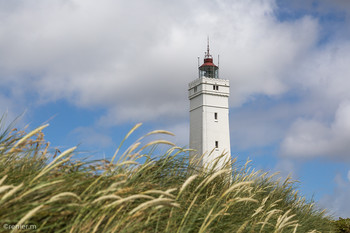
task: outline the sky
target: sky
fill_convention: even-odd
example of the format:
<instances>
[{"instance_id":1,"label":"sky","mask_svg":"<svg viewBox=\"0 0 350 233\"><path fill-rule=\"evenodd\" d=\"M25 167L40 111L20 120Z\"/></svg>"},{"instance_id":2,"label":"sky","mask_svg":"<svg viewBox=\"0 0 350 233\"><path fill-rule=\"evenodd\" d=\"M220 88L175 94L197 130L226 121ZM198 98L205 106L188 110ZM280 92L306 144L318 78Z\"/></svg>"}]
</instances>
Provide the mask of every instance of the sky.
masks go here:
<instances>
[{"instance_id":1,"label":"sky","mask_svg":"<svg viewBox=\"0 0 350 233\"><path fill-rule=\"evenodd\" d=\"M63 149L78 145L81 153L88 152L92 158L110 157L129 130L138 122L143 122L143 126L135 133L135 138L153 129L166 129L177 135L169 139L180 146L188 147L189 129L189 106L187 84L197 78L197 57L203 58L208 36L215 64L220 54L220 78L230 79L230 131L232 155L242 164L249 158L254 168L272 172L279 171L283 178L289 174L298 181L297 186L306 198L316 200L319 208L327 208L329 213L336 217L350 217L350 2L346 0L181 0L174 1L160 0L99 0L0 0L0 114L7 114L8 123L22 115L16 126L33 129L49 121L50 126L43 131L52 146Z\"/></svg>"}]
</instances>

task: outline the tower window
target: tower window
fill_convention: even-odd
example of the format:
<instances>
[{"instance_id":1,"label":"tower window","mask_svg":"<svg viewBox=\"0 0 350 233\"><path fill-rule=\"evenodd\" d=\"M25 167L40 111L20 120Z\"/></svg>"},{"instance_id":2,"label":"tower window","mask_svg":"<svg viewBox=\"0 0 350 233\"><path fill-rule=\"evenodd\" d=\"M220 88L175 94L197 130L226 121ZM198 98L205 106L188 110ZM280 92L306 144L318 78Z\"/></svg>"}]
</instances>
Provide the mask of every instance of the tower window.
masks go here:
<instances>
[{"instance_id":1,"label":"tower window","mask_svg":"<svg viewBox=\"0 0 350 233\"><path fill-rule=\"evenodd\" d=\"M197 92L197 86L194 87L194 92Z\"/></svg>"},{"instance_id":2,"label":"tower window","mask_svg":"<svg viewBox=\"0 0 350 233\"><path fill-rule=\"evenodd\" d=\"M218 113L216 111L214 114L214 119L217 120L218 118Z\"/></svg>"},{"instance_id":3,"label":"tower window","mask_svg":"<svg viewBox=\"0 0 350 233\"><path fill-rule=\"evenodd\" d=\"M215 88L216 85L213 85L213 90L216 90L216 86Z\"/></svg>"},{"instance_id":4,"label":"tower window","mask_svg":"<svg viewBox=\"0 0 350 233\"><path fill-rule=\"evenodd\" d=\"M217 85L213 85L213 90L219 90L219 86Z\"/></svg>"},{"instance_id":5,"label":"tower window","mask_svg":"<svg viewBox=\"0 0 350 233\"><path fill-rule=\"evenodd\" d=\"M219 146L218 141L215 141L215 148L218 148Z\"/></svg>"}]
</instances>

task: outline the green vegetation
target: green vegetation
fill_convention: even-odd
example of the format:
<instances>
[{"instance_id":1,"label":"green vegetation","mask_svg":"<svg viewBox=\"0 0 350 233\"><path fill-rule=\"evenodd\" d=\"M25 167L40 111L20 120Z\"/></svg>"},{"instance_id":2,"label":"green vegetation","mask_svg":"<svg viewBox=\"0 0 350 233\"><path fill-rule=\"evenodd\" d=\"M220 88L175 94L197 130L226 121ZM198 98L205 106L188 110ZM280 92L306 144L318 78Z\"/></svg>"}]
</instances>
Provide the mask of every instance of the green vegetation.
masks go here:
<instances>
[{"instance_id":1,"label":"green vegetation","mask_svg":"<svg viewBox=\"0 0 350 233\"><path fill-rule=\"evenodd\" d=\"M282 182L263 172L251 170L247 165L240 167L233 161L220 171L202 169L193 161L188 161L187 151L174 146L169 141L157 140L143 145L144 137L135 142L123 154L118 150L111 160L85 161L74 160L73 154L75 147L60 153L50 152L49 143L44 141L43 126L27 134L14 130L4 130L0 137L0 225L36 225L36 232L174 232L266 232L270 233L291 232L334 232L332 221L322 212L315 208L313 204L300 197L294 189L294 183L289 178ZM160 144L170 144L170 149L161 156L149 156L154 146ZM166 131L153 131L145 136L156 134L171 134ZM1 227L0 232L16 232L18 229L6 230ZM126 137L141 125L136 125ZM146 161L140 165L140 158ZM29 233L34 230L22 230Z\"/></svg>"},{"instance_id":2,"label":"green vegetation","mask_svg":"<svg viewBox=\"0 0 350 233\"><path fill-rule=\"evenodd\" d=\"M350 233L350 218L345 219L341 218L337 219L339 220L334 221L334 223L336 230L335 232L338 233Z\"/></svg>"}]
</instances>

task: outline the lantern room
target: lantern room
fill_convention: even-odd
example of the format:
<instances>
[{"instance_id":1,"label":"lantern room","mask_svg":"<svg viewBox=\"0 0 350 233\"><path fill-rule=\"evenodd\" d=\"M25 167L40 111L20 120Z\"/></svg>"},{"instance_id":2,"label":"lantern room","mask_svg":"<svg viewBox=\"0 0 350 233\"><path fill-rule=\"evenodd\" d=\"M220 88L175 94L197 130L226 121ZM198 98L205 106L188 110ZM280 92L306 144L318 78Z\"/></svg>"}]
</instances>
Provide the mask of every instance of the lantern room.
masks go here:
<instances>
[{"instance_id":1,"label":"lantern room","mask_svg":"<svg viewBox=\"0 0 350 233\"><path fill-rule=\"evenodd\" d=\"M200 67L199 65L199 78L203 77L212 78L219 78L218 75L218 69L220 68L213 63L213 58L209 51L209 41L208 39L207 52L205 53L204 62Z\"/></svg>"}]
</instances>

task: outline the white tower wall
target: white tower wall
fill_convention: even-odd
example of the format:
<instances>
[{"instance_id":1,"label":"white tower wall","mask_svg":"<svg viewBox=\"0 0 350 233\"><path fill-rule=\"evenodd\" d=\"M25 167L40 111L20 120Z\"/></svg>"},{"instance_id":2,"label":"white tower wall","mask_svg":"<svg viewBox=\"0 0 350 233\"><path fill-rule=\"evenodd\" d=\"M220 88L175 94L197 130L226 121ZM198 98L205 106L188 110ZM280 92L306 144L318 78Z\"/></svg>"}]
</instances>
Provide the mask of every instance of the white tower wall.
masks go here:
<instances>
[{"instance_id":1,"label":"white tower wall","mask_svg":"<svg viewBox=\"0 0 350 233\"><path fill-rule=\"evenodd\" d=\"M189 84L190 114L190 148L196 150L196 153L190 153L190 156L195 159L199 159L204 154L203 158L200 162L201 165L211 167L217 157L224 153L226 155L218 162L217 166L222 168L222 164L227 160L231 159L230 148L229 121L229 107L228 103L229 91L229 80L214 78L200 77Z\"/></svg>"}]
</instances>

